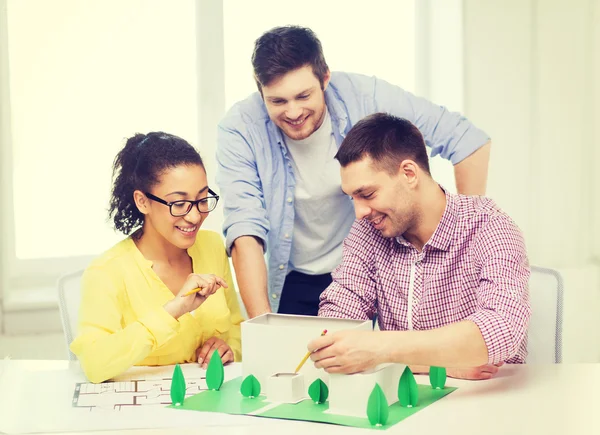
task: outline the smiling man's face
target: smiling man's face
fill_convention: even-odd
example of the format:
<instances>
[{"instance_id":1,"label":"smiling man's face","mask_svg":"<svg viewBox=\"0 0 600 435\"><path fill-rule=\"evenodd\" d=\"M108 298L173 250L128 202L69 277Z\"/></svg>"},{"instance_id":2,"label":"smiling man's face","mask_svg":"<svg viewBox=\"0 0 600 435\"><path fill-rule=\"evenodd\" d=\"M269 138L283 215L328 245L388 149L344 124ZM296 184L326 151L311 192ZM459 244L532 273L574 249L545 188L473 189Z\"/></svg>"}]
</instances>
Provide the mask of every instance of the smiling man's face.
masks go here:
<instances>
[{"instance_id":1,"label":"smiling man's face","mask_svg":"<svg viewBox=\"0 0 600 435\"><path fill-rule=\"evenodd\" d=\"M282 130L285 135L294 140L306 139L320 127L323 121L326 109L324 92L329 82L329 73L324 77L323 89L309 64L305 66L289 72L267 85L262 87L262 94L270 119Z\"/></svg>"},{"instance_id":2,"label":"smiling man's face","mask_svg":"<svg viewBox=\"0 0 600 435\"><path fill-rule=\"evenodd\" d=\"M416 222L415 192L409 188L406 178L400 168L397 174L391 175L385 170L376 168L370 156L366 156L360 160L351 163L341 168L342 190L353 198L356 216L357 219L366 219L387 238L398 237L414 226Z\"/></svg>"}]
</instances>

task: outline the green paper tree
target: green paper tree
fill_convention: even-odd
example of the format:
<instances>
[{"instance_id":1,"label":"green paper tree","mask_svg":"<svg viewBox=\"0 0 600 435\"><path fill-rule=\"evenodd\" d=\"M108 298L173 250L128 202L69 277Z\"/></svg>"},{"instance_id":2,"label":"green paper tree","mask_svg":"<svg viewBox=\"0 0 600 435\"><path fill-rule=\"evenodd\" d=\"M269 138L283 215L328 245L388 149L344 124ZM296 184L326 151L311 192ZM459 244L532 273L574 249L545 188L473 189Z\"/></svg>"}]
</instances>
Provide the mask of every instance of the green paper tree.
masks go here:
<instances>
[{"instance_id":1,"label":"green paper tree","mask_svg":"<svg viewBox=\"0 0 600 435\"><path fill-rule=\"evenodd\" d=\"M389 413L387 400L384 393L379 384L376 384L369 397L367 405L367 416L371 425L378 426L384 426L387 422Z\"/></svg>"},{"instance_id":2,"label":"green paper tree","mask_svg":"<svg viewBox=\"0 0 600 435\"><path fill-rule=\"evenodd\" d=\"M184 401L185 397L186 389L186 383L180 366L177 363L173 373L170 391L170 395L173 405L178 406L182 405Z\"/></svg>"},{"instance_id":3,"label":"green paper tree","mask_svg":"<svg viewBox=\"0 0 600 435\"><path fill-rule=\"evenodd\" d=\"M430 366L429 377L432 388L437 389L444 389L447 376L446 369L441 367Z\"/></svg>"},{"instance_id":4,"label":"green paper tree","mask_svg":"<svg viewBox=\"0 0 600 435\"><path fill-rule=\"evenodd\" d=\"M224 376L224 370L220 355L216 349L212 355L209 363L207 369L206 377L206 381L207 385L210 390L219 390L223 384Z\"/></svg>"},{"instance_id":5,"label":"green paper tree","mask_svg":"<svg viewBox=\"0 0 600 435\"><path fill-rule=\"evenodd\" d=\"M240 388L240 392L244 397L255 398L259 396L261 391L261 386L259 382L254 375L248 375L243 381Z\"/></svg>"},{"instance_id":6,"label":"green paper tree","mask_svg":"<svg viewBox=\"0 0 600 435\"><path fill-rule=\"evenodd\" d=\"M329 391L327 385L319 378L318 378L309 386L308 393L310 397L314 402L318 404L325 403L327 400Z\"/></svg>"},{"instance_id":7,"label":"green paper tree","mask_svg":"<svg viewBox=\"0 0 600 435\"><path fill-rule=\"evenodd\" d=\"M416 381L412 372L408 366L406 366L400 379L398 389L398 398L401 406L406 407L412 407L417 406L418 402L418 389Z\"/></svg>"}]
</instances>

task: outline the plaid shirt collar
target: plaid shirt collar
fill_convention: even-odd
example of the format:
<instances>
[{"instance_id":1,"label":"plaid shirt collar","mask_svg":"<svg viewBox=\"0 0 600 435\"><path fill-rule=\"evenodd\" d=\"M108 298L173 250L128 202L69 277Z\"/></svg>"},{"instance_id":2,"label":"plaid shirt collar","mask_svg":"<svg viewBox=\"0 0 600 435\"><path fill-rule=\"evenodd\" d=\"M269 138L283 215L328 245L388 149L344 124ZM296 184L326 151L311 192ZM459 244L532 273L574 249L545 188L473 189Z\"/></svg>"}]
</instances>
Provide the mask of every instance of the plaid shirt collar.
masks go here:
<instances>
[{"instance_id":1,"label":"plaid shirt collar","mask_svg":"<svg viewBox=\"0 0 600 435\"><path fill-rule=\"evenodd\" d=\"M431 237L423 247L423 251L425 251L432 248L437 250L448 251L452 239L457 218L455 205L457 197L446 190L443 186L439 185L440 188L444 191L446 198L446 206L444 212L436 229ZM399 244L408 247L414 247L402 235L395 238Z\"/></svg>"}]
</instances>

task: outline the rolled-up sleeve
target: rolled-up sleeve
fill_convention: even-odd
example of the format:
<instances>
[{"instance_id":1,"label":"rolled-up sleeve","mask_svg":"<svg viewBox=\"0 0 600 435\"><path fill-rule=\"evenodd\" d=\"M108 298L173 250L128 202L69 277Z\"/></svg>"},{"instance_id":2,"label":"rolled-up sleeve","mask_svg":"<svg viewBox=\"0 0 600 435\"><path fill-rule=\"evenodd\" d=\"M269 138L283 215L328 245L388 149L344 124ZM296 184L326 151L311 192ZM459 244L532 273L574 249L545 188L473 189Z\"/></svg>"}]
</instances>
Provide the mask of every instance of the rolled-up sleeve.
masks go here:
<instances>
[{"instance_id":1,"label":"rolled-up sleeve","mask_svg":"<svg viewBox=\"0 0 600 435\"><path fill-rule=\"evenodd\" d=\"M319 317L347 318L361 320L372 319L376 311L376 285L372 241L366 230L366 222L356 221L353 225L343 244L343 256L341 264L336 267L332 273L333 283L320 295Z\"/></svg>"},{"instance_id":2,"label":"rolled-up sleeve","mask_svg":"<svg viewBox=\"0 0 600 435\"><path fill-rule=\"evenodd\" d=\"M474 261L480 265L481 270L477 292L477 311L467 318L479 327L488 350L488 363L504 362L519 363L525 362L527 333L531 312L528 287L530 272L523 236L515 223L506 216L498 216L489 221L475 242Z\"/></svg>"},{"instance_id":3,"label":"rolled-up sleeve","mask_svg":"<svg viewBox=\"0 0 600 435\"><path fill-rule=\"evenodd\" d=\"M233 243L239 236L255 236L262 240L263 247L266 251L267 234L269 230L269 226L261 182L258 174L255 156L253 151L240 130L221 124L218 128L217 163L217 172L216 179L223 202L224 219L223 230L226 240L226 252L230 256Z\"/></svg>"},{"instance_id":4,"label":"rolled-up sleeve","mask_svg":"<svg viewBox=\"0 0 600 435\"><path fill-rule=\"evenodd\" d=\"M460 162L481 147L490 141L489 135L472 124L468 119L457 112L452 112L423 98L414 95L381 79L375 79L374 92L377 110L389 113L407 119L417 126L423 135L426 145L431 148L431 157L438 155L448 160L454 165Z\"/></svg>"}]
</instances>

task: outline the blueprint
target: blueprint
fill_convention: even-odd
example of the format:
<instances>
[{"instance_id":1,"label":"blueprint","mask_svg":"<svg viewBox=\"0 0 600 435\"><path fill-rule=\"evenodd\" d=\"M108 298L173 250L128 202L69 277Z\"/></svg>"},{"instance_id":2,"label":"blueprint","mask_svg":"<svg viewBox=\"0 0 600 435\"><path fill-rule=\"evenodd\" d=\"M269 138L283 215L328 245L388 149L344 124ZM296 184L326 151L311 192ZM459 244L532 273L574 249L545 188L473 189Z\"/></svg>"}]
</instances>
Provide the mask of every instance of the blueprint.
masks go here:
<instances>
[{"instance_id":1,"label":"blueprint","mask_svg":"<svg viewBox=\"0 0 600 435\"><path fill-rule=\"evenodd\" d=\"M86 409L92 411L98 408L105 410L114 410L118 411L131 407L153 405L159 405L163 406L171 404L170 391L171 377L155 378L150 379L144 378L135 379L135 372L132 379L123 378L97 384L86 382L75 383L72 403L73 407ZM207 390L205 376L197 372L192 377L186 376L186 398Z\"/></svg>"}]
</instances>

